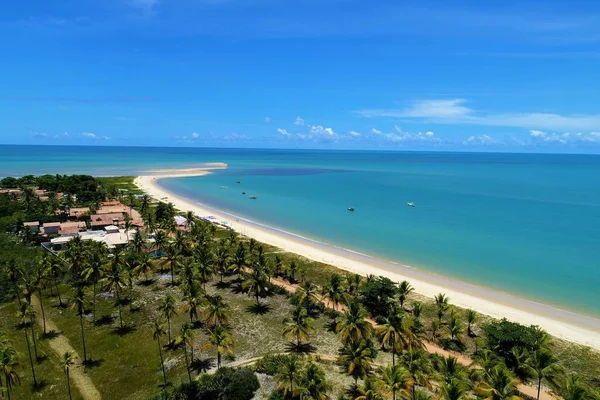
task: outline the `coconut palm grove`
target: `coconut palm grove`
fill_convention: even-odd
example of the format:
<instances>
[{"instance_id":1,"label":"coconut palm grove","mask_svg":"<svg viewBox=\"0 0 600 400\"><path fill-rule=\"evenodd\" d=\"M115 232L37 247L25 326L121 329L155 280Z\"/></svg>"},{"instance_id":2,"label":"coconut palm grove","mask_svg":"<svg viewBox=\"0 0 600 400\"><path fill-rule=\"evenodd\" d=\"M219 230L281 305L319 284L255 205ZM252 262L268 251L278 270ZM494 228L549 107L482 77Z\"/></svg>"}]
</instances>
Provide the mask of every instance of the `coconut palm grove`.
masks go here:
<instances>
[{"instance_id":1,"label":"coconut palm grove","mask_svg":"<svg viewBox=\"0 0 600 400\"><path fill-rule=\"evenodd\" d=\"M394 282L384 277L355 275L278 249L231 231L227 226L203 219L140 192L131 177L99 178L84 175L5 178L0 183L0 399L121 399L318 400L329 399L376 400L450 400L473 399L504 400L533 399L600 400L600 354L592 349L552 337L539 328L491 318L453 305L451 299L442 292L433 299L418 295L409 282Z\"/></svg>"}]
</instances>

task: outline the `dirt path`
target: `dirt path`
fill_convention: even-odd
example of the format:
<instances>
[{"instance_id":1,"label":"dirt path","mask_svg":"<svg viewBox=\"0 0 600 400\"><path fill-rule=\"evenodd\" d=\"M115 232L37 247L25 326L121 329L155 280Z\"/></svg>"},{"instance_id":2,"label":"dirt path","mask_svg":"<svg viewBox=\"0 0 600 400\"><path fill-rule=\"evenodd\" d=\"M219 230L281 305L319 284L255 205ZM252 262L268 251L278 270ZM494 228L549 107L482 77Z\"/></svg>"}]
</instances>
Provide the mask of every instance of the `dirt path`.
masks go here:
<instances>
[{"instance_id":1,"label":"dirt path","mask_svg":"<svg viewBox=\"0 0 600 400\"><path fill-rule=\"evenodd\" d=\"M100 400L101 396L91 379L84 373L81 365L78 365L70 369L70 377L72 382L79 391L82 397L86 400ZM60 334L52 339L48 340L48 344L60 359L66 351L72 351L79 358L78 354L70 344L67 338L64 335ZM39 326L43 327L43 322L40 303L37 295L33 295L31 302L36 314L36 320ZM46 327L48 332L55 332L60 333L60 331L53 321L47 318L46 319Z\"/></svg>"},{"instance_id":2,"label":"dirt path","mask_svg":"<svg viewBox=\"0 0 600 400\"><path fill-rule=\"evenodd\" d=\"M456 352L446 350L434 343L427 341L423 341L426 350L430 353L434 353L444 357L456 357L459 363L466 366L470 366L473 362L471 358L463 354ZM289 283L283 280L275 278L272 278L270 282L285 289L291 293L293 293L297 290L298 285ZM537 387L523 384L518 384L518 390L522 393L533 398L537 398ZM319 296L319 300L323 302L327 308L334 309L337 311L345 311L345 305L339 305L335 307L326 300L325 300ZM556 400L556 397L543 390L540 393L540 400ZM370 319L366 320L376 327L377 323Z\"/></svg>"}]
</instances>

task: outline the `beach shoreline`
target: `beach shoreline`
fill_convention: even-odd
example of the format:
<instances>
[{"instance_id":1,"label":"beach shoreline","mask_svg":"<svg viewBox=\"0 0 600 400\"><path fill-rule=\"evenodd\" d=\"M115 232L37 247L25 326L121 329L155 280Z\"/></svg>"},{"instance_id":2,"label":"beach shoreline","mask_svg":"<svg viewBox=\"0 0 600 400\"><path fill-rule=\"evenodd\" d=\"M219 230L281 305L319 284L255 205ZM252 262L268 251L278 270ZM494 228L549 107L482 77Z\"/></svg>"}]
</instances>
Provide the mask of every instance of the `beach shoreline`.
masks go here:
<instances>
[{"instance_id":1,"label":"beach shoreline","mask_svg":"<svg viewBox=\"0 0 600 400\"><path fill-rule=\"evenodd\" d=\"M503 318L526 325L538 325L553 336L600 350L600 319L565 310L484 287L478 286L389 261L379 259L347 249L340 248L261 224L202 204L174 193L159 185L159 180L169 178L199 176L210 174L212 169L225 169L228 165L221 163L212 163L200 168L154 171L136 178L134 182L139 188L156 199L173 203L176 208L186 211L193 211L199 218L211 215L220 220L226 219L230 227L239 233L288 252L297 254L311 260L331 265L339 269L365 275L370 274L388 277L396 282L408 280L419 294L430 298L439 293L445 293L454 305L465 308L471 308L483 314L496 318Z\"/></svg>"}]
</instances>

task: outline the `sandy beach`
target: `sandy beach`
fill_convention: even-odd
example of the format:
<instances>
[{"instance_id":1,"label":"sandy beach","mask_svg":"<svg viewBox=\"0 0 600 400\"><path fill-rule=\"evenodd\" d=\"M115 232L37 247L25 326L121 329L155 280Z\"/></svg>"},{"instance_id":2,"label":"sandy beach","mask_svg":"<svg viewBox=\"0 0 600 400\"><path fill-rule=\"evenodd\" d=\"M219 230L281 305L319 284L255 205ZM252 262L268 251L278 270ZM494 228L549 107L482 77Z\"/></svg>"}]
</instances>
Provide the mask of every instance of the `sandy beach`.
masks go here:
<instances>
[{"instance_id":1,"label":"sandy beach","mask_svg":"<svg viewBox=\"0 0 600 400\"><path fill-rule=\"evenodd\" d=\"M313 260L329 264L341 269L364 275L371 274L384 276L396 281L408 280L419 294L431 297L439 293L445 293L450 299L451 303L460 307L471 308L483 314L496 318L504 318L527 325L538 325L554 336L600 350L600 320L483 287L477 286L388 261L375 258L348 250L332 246L263 225L201 204L168 191L158 184L161 179L190 176L199 176L209 174L212 169L227 168L225 163L212 163L200 168L173 170L148 171L148 175L136 177L135 184L152 197L159 200L173 203L176 208L187 211L192 211L199 217L212 216L219 220L227 220L230 227L241 234Z\"/></svg>"}]
</instances>

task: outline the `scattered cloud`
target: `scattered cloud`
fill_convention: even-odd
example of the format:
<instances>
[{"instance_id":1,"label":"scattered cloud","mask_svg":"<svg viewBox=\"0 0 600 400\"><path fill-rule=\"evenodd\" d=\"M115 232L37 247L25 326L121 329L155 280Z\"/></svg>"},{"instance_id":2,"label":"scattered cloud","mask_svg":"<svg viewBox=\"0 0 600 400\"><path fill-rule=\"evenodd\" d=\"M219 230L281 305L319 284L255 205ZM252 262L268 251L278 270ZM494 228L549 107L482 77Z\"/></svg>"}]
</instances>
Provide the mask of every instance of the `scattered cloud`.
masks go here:
<instances>
[{"instance_id":1,"label":"scattered cloud","mask_svg":"<svg viewBox=\"0 0 600 400\"><path fill-rule=\"evenodd\" d=\"M83 135L81 136L89 138L95 139L98 137L93 133L89 132L85 132L81 134Z\"/></svg>"},{"instance_id":2,"label":"scattered cloud","mask_svg":"<svg viewBox=\"0 0 600 400\"><path fill-rule=\"evenodd\" d=\"M440 142L440 138L439 140L432 131L411 133L411 132L403 131L399 126L395 125L393 132L383 132L379 130L375 129L371 129L371 136L378 137L382 138L388 141L397 143L402 142L423 142L436 143Z\"/></svg>"},{"instance_id":3,"label":"scattered cloud","mask_svg":"<svg viewBox=\"0 0 600 400\"><path fill-rule=\"evenodd\" d=\"M253 139L249 135L237 133L232 133L222 137L223 140L228 141L248 141Z\"/></svg>"},{"instance_id":4,"label":"scattered cloud","mask_svg":"<svg viewBox=\"0 0 600 400\"><path fill-rule=\"evenodd\" d=\"M490 136L483 134L485 135L470 136L465 140L462 143L465 145L493 145L498 144L498 141Z\"/></svg>"},{"instance_id":5,"label":"scattered cloud","mask_svg":"<svg viewBox=\"0 0 600 400\"><path fill-rule=\"evenodd\" d=\"M415 120L438 124L476 125L487 126L512 127L531 129L568 130L600 130L600 114L592 115L563 115L554 113L540 112L506 113L488 113L467 107L465 99L439 99L437 100L423 100L417 101L407 107L399 109L368 109L357 111L358 114L368 118L381 117Z\"/></svg>"},{"instance_id":6,"label":"scattered cloud","mask_svg":"<svg viewBox=\"0 0 600 400\"><path fill-rule=\"evenodd\" d=\"M271 118L269 117L265 117L265 121L266 123L270 123L271 122Z\"/></svg>"},{"instance_id":7,"label":"scattered cloud","mask_svg":"<svg viewBox=\"0 0 600 400\"><path fill-rule=\"evenodd\" d=\"M199 134L197 132L193 132L191 136L192 139L195 140L199 138Z\"/></svg>"},{"instance_id":8,"label":"scattered cloud","mask_svg":"<svg viewBox=\"0 0 600 400\"><path fill-rule=\"evenodd\" d=\"M48 137L49 136L45 133L34 132L30 132L33 137L37 139L43 139Z\"/></svg>"},{"instance_id":9,"label":"scattered cloud","mask_svg":"<svg viewBox=\"0 0 600 400\"><path fill-rule=\"evenodd\" d=\"M352 130L353 131L349 131L348 134L349 136L353 137L357 138L355 137L360 137L361 135L360 133Z\"/></svg>"},{"instance_id":10,"label":"scattered cloud","mask_svg":"<svg viewBox=\"0 0 600 400\"><path fill-rule=\"evenodd\" d=\"M71 135L67 132L65 132L61 135L66 138L70 138Z\"/></svg>"},{"instance_id":11,"label":"scattered cloud","mask_svg":"<svg viewBox=\"0 0 600 400\"><path fill-rule=\"evenodd\" d=\"M331 128L325 128L322 126L318 125L318 126L314 125L310 127L310 135L319 137L317 136L333 137L337 136L337 133Z\"/></svg>"},{"instance_id":12,"label":"scattered cloud","mask_svg":"<svg viewBox=\"0 0 600 400\"><path fill-rule=\"evenodd\" d=\"M371 133L374 134L379 135L377 134L382 134L382 131L381 131L377 129L373 128L372 130L371 128Z\"/></svg>"},{"instance_id":13,"label":"scattered cloud","mask_svg":"<svg viewBox=\"0 0 600 400\"><path fill-rule=\"evenodd\" d=\"M529 130L530 137L534 142L543 143L572 144L582 144L591 143L600 144L600 132L594 132L584 133L580 132L576 133L565 132L565 133L548 132L537 130Z\"/></svg>"},{"instance_id":14,"label":"scattered cloud","mask_svg":"<svg viewBox=\"0 0 600 400\"><path fill-rule=\"evenodd\" d=\"M280 134L286 137L291 137L292 135L287 130L282 128L278 128L277 131Z\"/></svg>"},{"instance_id":15,"label":"scattered cloud","mask_svg":"<svg viewBox=\"0 0 600 400\"><path fill-rule=\"evenodd\" d=\"M298 116L294 122L294 125L300 126L304 126L305 124L305 123L304 119L299 116Z\"/></svg>"}]
</instances>

